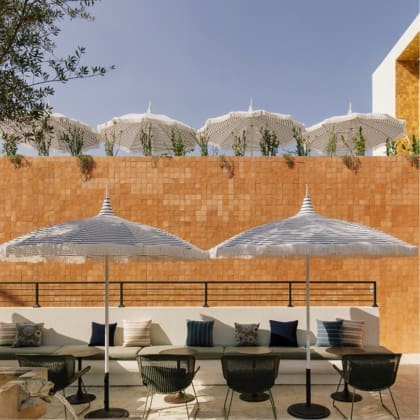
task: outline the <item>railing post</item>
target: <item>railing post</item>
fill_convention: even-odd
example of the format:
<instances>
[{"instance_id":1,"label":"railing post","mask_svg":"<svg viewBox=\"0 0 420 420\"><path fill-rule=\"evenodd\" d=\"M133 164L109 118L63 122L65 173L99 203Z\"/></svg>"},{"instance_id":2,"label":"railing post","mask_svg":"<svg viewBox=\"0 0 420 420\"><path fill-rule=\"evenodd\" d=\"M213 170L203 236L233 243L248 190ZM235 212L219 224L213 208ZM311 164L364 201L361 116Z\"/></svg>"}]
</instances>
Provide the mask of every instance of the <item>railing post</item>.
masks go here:
<instances>
[{"instance_id":1,"label":"railing post","mask_svg":"<svg viewBox=\"0 0 420 420\"><path fill-rule=\"evenodd\" d=\"M120 300L118 308L119 307L125 307L124 302L124 283L122 282L120 282L119 293L119 300Z\"/></svg>"},{"instance_id":2,"label":"railing post","mask_svg":"<svg viewBox=\"0 0 420 420\"><path fill-rule=\"evenodd\" d=\"M39 284L37 281L35 284L35 302L33 306L34 308L38 308L40 307L39 300Z\"/></svg>"},{"instance_id":3,"label":"railing post","mask_svg":"<svg viewBox=\"0 0 420 420\"><path fill-rule=\"evenodd\" d=\"M204 282L204 302L203 307L209 307L208 302L208 282L206 282L208 281Z\"/></svg>"},{"instance_id":4,"label":"railing post","mask_svg":"<svg viewBox=\"0 0 420 420\"><path fill-rule=\"evenodd\" d=\"M292 298L292 283L290 280L288 283L288 307L293 307Z\"/></svg>"},{"instance_id":5,"label":"railing post","mask_svg":"<svg viewBox=\"0 0 420 420\"><path fill-rule=\"evenodd\" d=\"M377 302L377 294L376 281L373 281L372 284L373 288L372 286L373 300L373 305L371 306L375 307L378 307Z\"/></svg>"}]
</instances>

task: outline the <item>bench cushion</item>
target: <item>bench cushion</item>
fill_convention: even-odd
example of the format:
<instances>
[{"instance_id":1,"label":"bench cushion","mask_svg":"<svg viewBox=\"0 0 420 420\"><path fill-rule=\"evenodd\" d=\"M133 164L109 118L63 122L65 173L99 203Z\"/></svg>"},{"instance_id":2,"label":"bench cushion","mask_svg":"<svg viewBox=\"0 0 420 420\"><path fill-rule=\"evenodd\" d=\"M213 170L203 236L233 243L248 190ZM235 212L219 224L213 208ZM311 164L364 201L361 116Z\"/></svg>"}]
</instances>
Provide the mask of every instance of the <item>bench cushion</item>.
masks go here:
<instances>
[{"instance_id":1,"label":"bench cushion","mask_svg":"<svg viewBox=\"0 0 420 420\"><path fill-rule=\"evenodd\" d=\"M58 345L41 345L43 346L27 347L18 347L14 348L10 347L6 347L0 346L0 360L8 360L15 359L17 354L53 354L62 346Z\"/></svg>"}]
</instances>

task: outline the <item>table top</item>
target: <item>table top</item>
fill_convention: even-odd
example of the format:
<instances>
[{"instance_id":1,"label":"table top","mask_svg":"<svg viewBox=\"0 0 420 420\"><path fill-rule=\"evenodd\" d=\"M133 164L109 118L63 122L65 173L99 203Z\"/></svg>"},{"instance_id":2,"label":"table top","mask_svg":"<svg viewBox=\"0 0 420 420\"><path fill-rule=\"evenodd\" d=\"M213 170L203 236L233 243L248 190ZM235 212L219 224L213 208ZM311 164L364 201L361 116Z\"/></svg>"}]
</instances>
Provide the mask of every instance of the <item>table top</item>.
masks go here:
<instances>
[{"instance_id":1,"label":"table top","mask_svg":"<svg viewBox=\"0 0 420 420\"><path fill-rule=\"evenodd\" d=\"M61 350L58 350L56 354L59 355L71 355L77 358L85 358L96 355L97 354L103 351L94 347L90 347L86 345L77 345L73 346L69 345L71 346L65 346L65 349Z\"/></svg>"},{"instance_id":2,"label":"table top","mask_svg":"<svg viewBox=\"0 0 420 420\"><path fill-rule=\"evenodd\" d=\"M236 347L235 348L234 353L240 353L246 355L270 354L272 350L268 347L264 346L238 346Z\"/></svg>"},{"instance_id":3,"label":"table top","mask_svg":"<svg viewBox=\"0 0 420 420\"><path fill-rule=\"evenodd\" d=\"M178 348L168 349L160 351L159 354L178 355L195 355L196 353L194 350L186 347L180 347Z\"/></svg>"}]
</instances>

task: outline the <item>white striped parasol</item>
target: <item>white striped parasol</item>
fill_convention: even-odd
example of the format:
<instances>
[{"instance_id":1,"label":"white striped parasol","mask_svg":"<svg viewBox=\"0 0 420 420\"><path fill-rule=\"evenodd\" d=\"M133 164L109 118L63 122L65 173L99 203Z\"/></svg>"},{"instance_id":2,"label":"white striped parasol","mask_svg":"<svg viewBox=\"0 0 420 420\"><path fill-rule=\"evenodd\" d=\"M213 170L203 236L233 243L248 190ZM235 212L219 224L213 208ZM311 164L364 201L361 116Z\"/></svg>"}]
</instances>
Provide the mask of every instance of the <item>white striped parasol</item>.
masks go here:
<instances>
[{"instance_id":1,"label":"white striped parasol","mask_svg":"<svg viewBox=\"0 0 420 420\"><path fill-rule=\"evenodd\" d=\"M141 138L142 132L149 133L149 128L152 136L151 144L152 150L152 155L157 155L170 152L172 148L171 138L172 132L180 135L184 141L187 150L193 150L196 144L195 130L182 122L173 119L165 115L152 113L150 103L146 113L141 114L127 114L119 117L115 117L97 127L99 133L102 138L106 137L117 140L114 144L127 152L142 152Z\"/></svg>"},{"instance_id":2,"label":"white striped parasol","mask_svg":"<svg viewBox=\"0 0 420 420\"><path fill-rule=\"evenodd\" d=\"M83 149L85 151L97 147L99 144L99 139L96 132L88 125L78 120L58 113L52 113L48 119L48 125L52 127L52 132L47 134L51 141L50 149L62 152L69 152L67 144L62 139L63 134L80 133L83 137ZM17 134L17 135L33 131L33 126L25 125L22 126L11 122L2 124L0 128L0 134ZM37 146L32 142L24 143L34 149ZM35 129L40 123L35 121L34 125Z\"/></svg>"},{"instance_id":3,"label":"white striped parasol","mask_svg":"<svg viewBox=\"0 0 420 420\"><path fill-rule=\"evenodd\" d=\"M101 209L97 216L42 228L7 242L0 246L0 260L7 261L22 261L26 262L57 261L80 263L92 258L104 260L104 273L105 285L104 296L105 318L104 395L104 409L93 411L87 416L100 418L111 417L119 417L128 415L127 410L109 407L109 266L109 260L124 261L130 259L169 259L173 260L206 259L207 253L178 237L163 230L146 225L128 221L115 215L112 209L109 197L108 190Z\"/></svg>"},{"instance_id":4,"label":"white striped parasol","mask_svg":"<svg viewBox=\"0 0 420 420\"><path fill-rule=\"evenodd\" d=\"M273 113L263 110L253 110L252 101L251 102L248 111L241 111L231 112L222 116L208 119L203 127L197 131L198 135L208 135L210 144L220 149L231 149L236 136L241 136L244 130L245 131L247 143L247 150L252 152L260 150L261 135L260 130L265 129L275 132L281 146L293 141L293 128L304 130L304 125L294 119L289 115Z\"/></svg>"},{"instance_id":5,"label":"white striped parasol","mask_svg":"<svg viewBox=\"0 0 420 420\"><path fill-rule=\"evenodd\" d=\"M371 149L386 143L387 139L390 141L394 141L405 134L405 121L390 116L386 114L368 113L353 113L350 106L347 115L331 117L306 129L310 145L312 150L317 150L326 154L328 153L329 143L332 135L336 135L336 154L341 155L349 151L342 139L351 147L353 146L352 142L352 138L357 134L360 127L366 140L366 150Z\"/></svg>"},{"instance_id":6,"label":"white striped parasol","mask_svg":"<svg viewBox=\"0 0 420 420\"><path fill-rule=\"evenodd\" d=\"M306 403L300 403L289 406L288 413L296 417L303 418L322 418L329 415L329 410L325 407L311 402L310 368L310 257L353 256L369 256L373 257L390 256L408 256L417 255L418 251L417 247L378 230L360 224L324 217L316 213L313 207L307 190L301 209L295 216L255 227L234 236L209 250L210 258L298 257L302 256L306 258L306 384Z\"/></svg>"}]
</instances>

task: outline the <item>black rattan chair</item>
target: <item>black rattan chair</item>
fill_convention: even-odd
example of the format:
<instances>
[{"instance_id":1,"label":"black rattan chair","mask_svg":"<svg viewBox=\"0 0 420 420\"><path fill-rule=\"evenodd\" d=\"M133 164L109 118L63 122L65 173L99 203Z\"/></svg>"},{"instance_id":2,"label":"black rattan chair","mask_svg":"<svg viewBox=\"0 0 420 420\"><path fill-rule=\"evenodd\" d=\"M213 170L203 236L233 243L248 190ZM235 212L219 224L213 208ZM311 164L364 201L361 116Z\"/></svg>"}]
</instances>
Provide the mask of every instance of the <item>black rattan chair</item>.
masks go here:
<instances>
[{"instance_id":1,"label":"black rattan chair","mask_svg":"<svg viewBox=\"0 0 420 420\"><path fill-rule=\"evenodd\" d=\"M280 357L271 354L257 355L252 355L242 354L240 355L223 355L221 359L223 374L227 384L228 388L225 399L224 406L225 419L229 417L234 392L242 393L240 398L246 401L262 401L270 399L274 418L277 418L275 405L271 390L274 384L278 374ZM225 407L229 399L228 409Z\"/></svg>"},{"instance_id":2,"label":"black rattan chair","mask_svg":"<svg viewBox=\"0 0 420 420\"><path fill-rule=\"evenodd\" d=\"M169 402L184 402L188 419L190 415L188 404L194 397L189 398L183 393L191 384L196 402L197 412L199 408L199 404L193 382L193 380L199 368L195 369L195 355L178 354L154 354L152 355L138 355L137 360L142 383L147 389L147 394L143 414L143 418L147 418L151 408L154 394L173 394L178 397L164 399Z\"/></svg>"},{"instance_id":3,"label":"black rattan chair","mask_svg":"<svg viewBox=\"0 0 420 420\"><path fill-rule=\"evenodd\" d=\"M54 355L32 354L17 354L16 357L18 362L21 367L44 367L48 369L48 380L55 384L51 391L52 396L60 390L65 398L65 388L77 381L80 377L80 380L84 374L90 370L90 366L87 366L80 371L75 371L76 361L75 356L69 355ZM90 401L89 403L82 411L82 412L90 407ZM86 391L83 381L81 382L85 393Z\"/></svg>"},{"instance_id":4,"label":"black rattan chair","mask_svg":"<svg viewBox=\"0 0 420 420\"><path fill-rule=\"evenodd\" d=\"M399 365L401 354L397 353L382 354L367 353L363 354L354 354L344 355L342 359L343 370L336 368L340 374L340 380L337 386L337 392L343 381L354 390L367 391L375 391L379 392L380 400L383 407L394 417L399 419L399 414L392 394L391 387L395 382ZM392 413L388 407L383 402L381 391L388 389L396 414ZM350 419L352 418L356 392L353 392ZM333 405L345 419L344 413L336 406L336 400L333 398Z\"/></svg>"}]
</instances>

